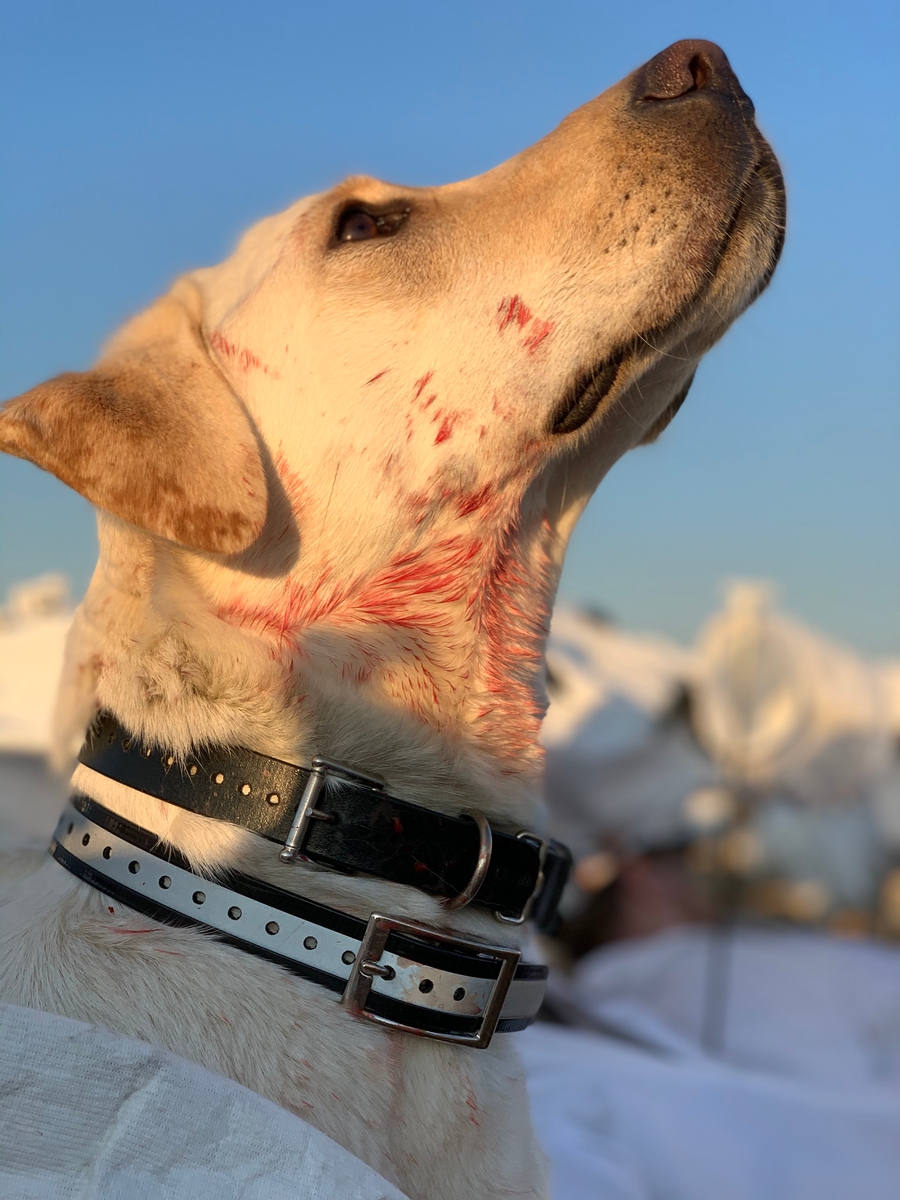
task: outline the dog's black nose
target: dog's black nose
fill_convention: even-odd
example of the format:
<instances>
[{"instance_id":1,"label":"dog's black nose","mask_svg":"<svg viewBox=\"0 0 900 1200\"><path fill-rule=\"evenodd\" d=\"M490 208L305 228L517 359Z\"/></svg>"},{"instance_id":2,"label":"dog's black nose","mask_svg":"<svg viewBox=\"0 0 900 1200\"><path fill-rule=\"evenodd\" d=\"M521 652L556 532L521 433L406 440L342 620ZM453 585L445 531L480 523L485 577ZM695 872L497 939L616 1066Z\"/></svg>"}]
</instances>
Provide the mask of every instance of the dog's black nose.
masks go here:
<instances>
[{"instance_id":1,"label":"dog's black nose","mask_svg":"<svg viewBox=\"0 0 900 1200\"><path fill-rule=\"evenodd\" d=\"M741 88L725 54L716 44L704 40L693 39L676 42L647 62L633 77L634 100L638 102L663 102L679 99L692 93L707 92L718 93L735 101L749 116L753 115L752 103Z\"/></svg>"}]
</instances>

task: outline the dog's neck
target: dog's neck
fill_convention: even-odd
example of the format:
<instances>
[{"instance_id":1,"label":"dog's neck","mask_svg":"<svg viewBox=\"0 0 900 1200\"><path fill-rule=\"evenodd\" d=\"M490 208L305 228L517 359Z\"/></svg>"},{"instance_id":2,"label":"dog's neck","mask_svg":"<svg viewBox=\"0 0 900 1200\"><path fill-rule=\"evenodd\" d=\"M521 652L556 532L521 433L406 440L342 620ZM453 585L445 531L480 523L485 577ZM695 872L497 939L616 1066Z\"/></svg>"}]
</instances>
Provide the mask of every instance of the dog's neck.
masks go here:
<instances>
[{"instance_id":1,"label":"dog's neck","mask_svg":"<svg viewBox=\"0 0 900 1200\"><path fill-rule=\"evenodd\" d=\"M504 625L485 634L492 640L483 661L472 660L459 671L459 631L468 617L465 564L444 580L427 577L426 586L453 586L455 601L446 598L442 620L424 626L312 621L296 634L261 620L235 619L236 607L224 612L220 589L209 588L210 568L115 521L100 518L101 558L91 585L75 621L60 708L85 723L99 706L111 710L126 727L153 743L183 753L201 744L240 745L302 765L318 752L384 777L395 794L446 812L477 806L494 821L519 828L534 824L541 762L537 739L545 616L542 605L523 617L523 598L509 590L486 601L502 607ZM215 866L251 854L246 835L228 826L188 816L79 768L74 783L95 798L171 841L201 865ZM398 703L392 687L427 679L434 690L431 721L415 690L410 704ZM363 657L371 666L371 675L362 681L355 667ZM513 701L529 706L503 723ZM488 712L479 712L492 690L497 689ZM516 660L514 675L504 670ZM403 592L400 580L391 595Z\"/></svg>"}]
</instances>

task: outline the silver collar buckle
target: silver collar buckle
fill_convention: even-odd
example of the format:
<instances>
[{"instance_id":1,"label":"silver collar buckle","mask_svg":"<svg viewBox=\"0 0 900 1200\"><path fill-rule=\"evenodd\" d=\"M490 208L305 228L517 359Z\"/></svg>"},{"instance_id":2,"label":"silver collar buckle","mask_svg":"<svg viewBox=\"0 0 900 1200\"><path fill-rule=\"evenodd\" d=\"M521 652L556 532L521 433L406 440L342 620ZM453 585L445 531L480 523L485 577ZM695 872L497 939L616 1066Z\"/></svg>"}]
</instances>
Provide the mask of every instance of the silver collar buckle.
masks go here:
<instances>
[{"instance_id":1,"label":"silver collar buckle","mask_svg":"<svg viewBox=\"0 0 900 1200\"><path fill-rule=\"evenodd\" d=\"M382 791L385 785L383 780L359 771L317 754L312 760L310 773L285 842L278 856L282 862L289 863L297 861L302 856L302 848L311 820L333 820L332 815L316 808L316 801L330 775L362 785L376 791Z\"/></svg>"},{"instance_id":2,"label":"silver collar buckle","mask_svg":"<svg viewBox=\"0 0 900 1200\"><path fill-rule=\"evenodd\" d=\"M520 950L460 938L414 922L372 913L341 999L341 1004L355 1015L401 1031L432 1039L477 1049L486 1048L490 1044L521 957ZM389 935L394 931L432 943L437 942L455 950L496 961L500 968L482 1012L480 1028L474 1033L455 1033L431 1031L392 1020L367 1009L366 1004L376 977L393 978L393 969L380 963Z\"/></svg>"}]
</instances>

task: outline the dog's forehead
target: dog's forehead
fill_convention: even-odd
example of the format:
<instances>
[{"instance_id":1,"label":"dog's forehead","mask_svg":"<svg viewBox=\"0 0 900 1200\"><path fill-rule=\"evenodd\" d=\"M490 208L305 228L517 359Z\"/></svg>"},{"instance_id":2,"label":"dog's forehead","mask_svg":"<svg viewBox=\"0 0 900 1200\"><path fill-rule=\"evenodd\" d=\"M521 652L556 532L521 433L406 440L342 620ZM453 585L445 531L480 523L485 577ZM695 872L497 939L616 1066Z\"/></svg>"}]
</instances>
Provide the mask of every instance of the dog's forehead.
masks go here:
<instances>
[{"instance_id":1,"label":"dog's forehead","mask_svg":"<svg viewBox=\"0 0 900 1200\"><path fill-rule=\"evenodd\" d=\"M299 221L320 202L324 192L303 197L281 212L263 219L252 226L244 233L233 253L218 265L196 270L191 276L200 288L204 304L204 323L208 330L218 327L238 305L258 287L267 274L279 260L290 241Z\"/></svg>"},{"instance_id":2,"label":"dog's forehead","mask_svg":"<svg viewBox=\"0 0 900 1200\"><path fill-rule=\"evenodd\" d=\"M595 203L606 179L602 170L597 177L598 164L613 154L620 131L606 117L615 88L569 114L553 131L485 172L464 179L425 187L415 187L358 174L347 177L329 190L302 197L281 212L263 219L246 230L233 253L220 264L191 273L204 294L204 325L215 329L239 303L259 287L266 274L288 255L295 270L314 265L326 252L340 208L356 203L377 208L395 201L413 206L419 218L430 216L428 238L434 245L454 232L466 238L476 258L476 242L491 250L499 242L509 240L508 255L518 243L523 260L535 266L534 254L542 249L548 262L552 243L569 244L577 227L564 218L579 192L591 191ZM465 276L466 259L457 245L450 250L456 277ZM477 272L482 273L493 262L481 261Z\"/></svg>"}]
</instances>

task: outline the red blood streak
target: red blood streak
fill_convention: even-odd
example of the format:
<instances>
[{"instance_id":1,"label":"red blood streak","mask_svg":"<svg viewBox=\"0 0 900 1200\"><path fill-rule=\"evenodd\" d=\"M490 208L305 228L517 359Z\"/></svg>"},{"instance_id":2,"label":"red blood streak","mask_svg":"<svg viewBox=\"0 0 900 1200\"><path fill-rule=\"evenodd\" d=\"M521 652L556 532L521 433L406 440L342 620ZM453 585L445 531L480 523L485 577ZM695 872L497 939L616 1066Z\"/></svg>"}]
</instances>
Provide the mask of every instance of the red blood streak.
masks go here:
<instances>
[{"instance_id":1,"label":"red blood streak","mask_svg":"<svg viewBox=\"0 0 900 1200\"><path fill-rule=\"evenodd\" d=\"M236 349L234 345L225 338L222 334L217 331L212 334L210 340L210 344L222 352L227 358L231 358L235 355Z\"/></svg>"},{"instance_id":2,"label":"red blood streak","mask_svg":"<svg viewBox=\"0 0 900 1200\"><path fill-rule=\"evenodd\" d=\"M427 385L433 377L435 371L430 371L415 382L414 389L414 399L418 400Z\"/></svg>"},{"instance_id":3,"label":"red blood streak","mask_svg":"<svg viewBox=\"0 0 900 1200\"><path fill-rule=\"evenodd\" d=\"M518 295L503 299L498 306L498 318L499 328L501 332L514 321L522 328L531 318L531 312Z\"/></svg>"},{"instance_id":4,"label":"red blood streak","mask_svg":"<svg viewBox=\"0 0 900 1200\"><path fill-rule=\"evenodd\" d=\"M444 417L434 441L434 446L447 440L452 436L453 430L453 423L449 417Z\"/></svg>"},{"instance_id":5,"label":"red blood streak","mask_svg":"<svg viewBox=\"0 0 900 1200\"><path fill-rule=\"evenodd\" d=\"M277 372L271 371L268 365L264 365L256 354L245 348L239 348L227 339L220 332L216 331L210 336L210 344L217 349L228 359L234 362L241 371L246 372L252 369L260 369L266 374L271 374L274 378L278 378Z\"/></svg>"},{"instance_id":6,"label":"red blood streak","mask_svg":"<svg viewBox=\"0 0 900 1200\"><path fill-rule=\"evenodd\" d=\"M548 336L552 333L554 326L553 321L543 320L536 320L529 335L524 341L524 345L528 353L533 355Z\"/></svg>"},{"instance_id":7,"label":"red blood streak","mask_svg":"<svg viewBox=\"0 0 900 1200\"><path fill-rule=\"evenodd\" d=\"M484 506L493 496L494 490L491 484L487 484L478 491L465 495L460 498L457 511L460 516L466 516L476 511Z\"/></svg>"},{"instance_id":8,"label":"red blood streak","mask_svg":"<svg viewBox=\"0 0 900 1200\"><path fill-rule=\"evenodd\" d=\"M241 349L238 361L242 370L247 371L252 367L261 370L262 364L258 356L247 349Z\"/></svg>"},{"instance_id":9,"label":"red blood streak","mask_svg":"<svg viewBox=\"0 0 900 1200\"><path fill-rule=\"evenodd\" d=\"M391 369L386 368L381 371L366 381L367 385L372 384L383 377Z\"/></svg>"},{"instance_id":10,"label":"red blood streak","mask_svg":"<svg viewBox=\"0 0 900 1200\"><path fill-rule=\"evenodd\" d=\"M392 818L392 827L395 834L401 834L403 830L402 823L400 818L396 816Z\"/></svg>"},{"instance_id":11,"label":"red blood streak","mask_svg":"<svg viewBox=\"0 0 900 1200\"><path fill-rule=\"evenodd\" d=\"M465 696L471 697L468 733L505 761L515 773L534 771L540 761L536 737L543 708L533 684L547 631L547 600L554 580L552 527L546 521L521 527L514 517L517 505L516 489L493 490L486 485L466 492L444 487L397 497L411 529L421 528L421 518L442 513L452 521L479 512L478 536L453 532L401 548L379 567L355 577L339 577L326 562L305 577L274 586L264 602L250 603L237 596L218 611L221 619L272 637L271 653L290 667L304 651L306 630L317 625L344 639L344 652L336 668L349 680L367 678L425 723L448 720ZM463 646L454 642L464 628L474 645L464 673L457 668ZM447 654L454 665L448 676Z\"/></svg>"}]
</instances>

